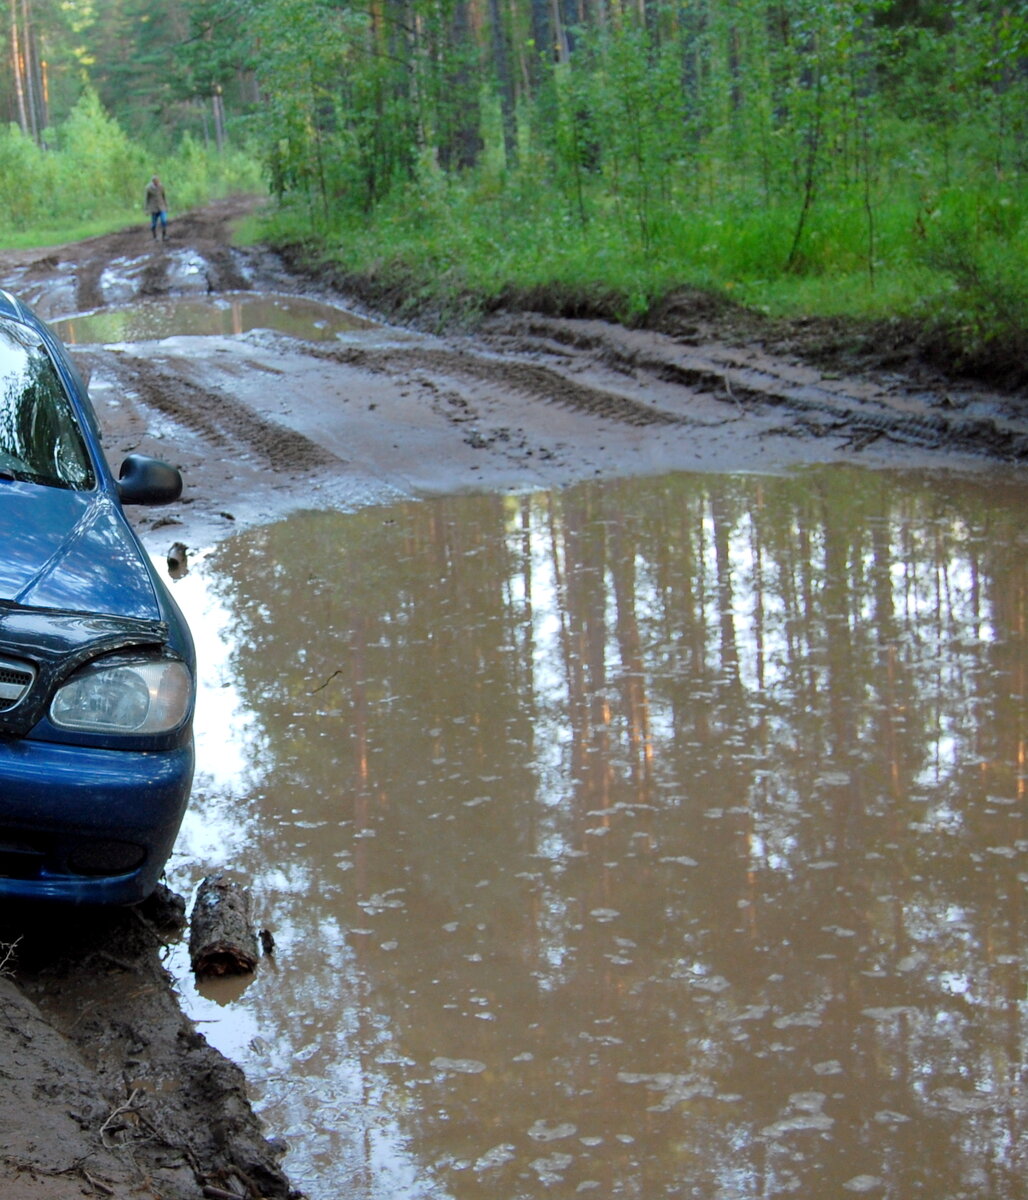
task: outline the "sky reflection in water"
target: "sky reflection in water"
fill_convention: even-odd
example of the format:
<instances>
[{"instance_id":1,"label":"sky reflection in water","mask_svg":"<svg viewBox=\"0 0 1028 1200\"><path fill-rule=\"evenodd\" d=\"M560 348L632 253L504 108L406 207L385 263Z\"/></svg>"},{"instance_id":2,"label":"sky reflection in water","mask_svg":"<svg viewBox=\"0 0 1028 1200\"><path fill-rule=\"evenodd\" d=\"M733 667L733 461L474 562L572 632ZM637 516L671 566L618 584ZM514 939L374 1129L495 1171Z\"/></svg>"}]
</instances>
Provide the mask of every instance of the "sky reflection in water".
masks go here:
<instances>
[{"instance_id":1,"label":"sky reflection in water","mask_svg":"<svg viewBox=\"0 0 1028 1200\"><path fill-rule=\"evenodd\" d=\"M226 542L176 585L205 661L195 802L172 866L171 882L183 892L223 865L252 882L259 922L273 930L279 949L240 998L224 1006L194 993L181 951L174 967L204 1033L245 1067L269 1129L293 1144L286 1166L313 1200L570 1196L1023 1195L1026 991L1023 957L1026 586L1025 486L1012 473L978 481L833 469L779 478L680 476L578 487L555 495L459 497L355 512L302 514Z\"/></svg>"}]
</instances>

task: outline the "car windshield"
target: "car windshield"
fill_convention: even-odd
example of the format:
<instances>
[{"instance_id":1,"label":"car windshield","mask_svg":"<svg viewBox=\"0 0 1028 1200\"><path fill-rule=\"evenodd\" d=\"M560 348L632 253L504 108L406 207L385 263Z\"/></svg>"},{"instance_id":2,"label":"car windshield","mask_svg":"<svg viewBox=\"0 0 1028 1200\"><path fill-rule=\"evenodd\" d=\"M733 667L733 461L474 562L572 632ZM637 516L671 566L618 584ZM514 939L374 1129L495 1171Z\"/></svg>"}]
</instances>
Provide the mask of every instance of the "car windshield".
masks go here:
<instances>
[{"instance_id":1,"label":"car windshield","mask_svg":"<svg viewBox=\"0 0 1028 1200\"><path fill-rule=\"evenodd\" d=\"M41 341L29 328L0 318L0 478L24 480L51 486L78 489L93 487L94 478L90 460L76 416L53 363Z\"/></svg>"}]
</instances>

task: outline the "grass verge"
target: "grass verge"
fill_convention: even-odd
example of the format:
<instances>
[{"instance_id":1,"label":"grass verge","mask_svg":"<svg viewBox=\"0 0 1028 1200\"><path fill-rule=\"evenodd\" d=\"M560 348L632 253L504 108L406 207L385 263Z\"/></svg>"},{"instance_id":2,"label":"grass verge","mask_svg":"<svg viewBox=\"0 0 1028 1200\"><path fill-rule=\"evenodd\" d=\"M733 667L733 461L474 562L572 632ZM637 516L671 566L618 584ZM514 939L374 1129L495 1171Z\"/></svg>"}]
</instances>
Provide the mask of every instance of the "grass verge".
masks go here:
<instances>
[{"instance_id":1,"label":"grass verge","mask_svg":"<svg viewBox=\"0 0 1028 1200\"><path fill-rule=\"evenodd\" d=\"M307 212L280 207L264 225L264 238L287 250L293 262L357 294L392 318L435 329L472 326L482 315L501 307L521 307L568 315L594 315L628 324L652 324L672 297L683 292L775 322L828 322L836 333L845 322L850 345L870 348L885 336L949 374L971 376L995 386L1017 390L1028 386L1028 274L1023 247L1028 240L1028 205L1017 193L973 195L963 188L934 197L930 205L900 197L870 216L845 195L826 201L809 217L797 262L785 269L796 214L740 201L706 209L670 209L647 225L644 238L615 208L595 199L589 221L577 220L544 186L531 196L523 189L433 180L432 186L396 195L371 215L339 212L330 227L313 230Z\"/></svg>"}]
</instances>

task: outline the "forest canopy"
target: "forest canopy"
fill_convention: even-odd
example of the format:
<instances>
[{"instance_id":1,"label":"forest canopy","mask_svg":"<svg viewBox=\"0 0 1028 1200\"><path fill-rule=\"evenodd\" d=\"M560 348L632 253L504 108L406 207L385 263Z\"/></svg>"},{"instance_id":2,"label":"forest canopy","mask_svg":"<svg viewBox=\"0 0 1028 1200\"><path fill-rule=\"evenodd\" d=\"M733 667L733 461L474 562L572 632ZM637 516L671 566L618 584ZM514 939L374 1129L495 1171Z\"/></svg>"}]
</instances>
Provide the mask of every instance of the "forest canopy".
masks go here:
<instances>
[{"instance_id":1,"label":"forest canopy","mask_svg":"<svg viewBox=\"0 0 1028 1200\"><path fill-rule=\"evenodd\" d=\"M8 66L0 96L10 125L0 164L31 159L31 147L82 153L68 123L110 124L104 137L157 155L242 156L259 167L263 183L281 203L283 233L345 246L346 265L417 273L480 289L533 288L559 280L616 293L625 312L640 311L676 282L718 288L761 303L821 307L858 302L873 313L928 303L980 340L985 324L1017 327L1027 309L1024 176L1028 151L1028 2L1011 0L477 0L171 0L156 8L136 0L11 0ZM0 195L0 220L12 220L13 201Z\"/></svg>"}]
</instances>

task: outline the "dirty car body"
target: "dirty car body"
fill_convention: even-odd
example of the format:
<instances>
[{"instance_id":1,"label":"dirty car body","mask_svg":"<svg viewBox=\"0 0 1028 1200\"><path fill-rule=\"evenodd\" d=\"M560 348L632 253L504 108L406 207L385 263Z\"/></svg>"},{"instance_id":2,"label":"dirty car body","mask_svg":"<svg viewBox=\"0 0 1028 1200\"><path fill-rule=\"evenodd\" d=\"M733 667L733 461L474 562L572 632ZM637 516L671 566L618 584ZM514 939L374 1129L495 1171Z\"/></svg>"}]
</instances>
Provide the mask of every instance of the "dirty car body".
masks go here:
<instances>
[{"instance_id":1,"label":"dirty car body","mask_svg":"<svg viewBox=\"0 0 1028 1200\"><path fill-rule=\"evenodd\" d=\"M116 481L103 455L98 424L83 383L61 342L27 307L0 291L0 897L123 905L143 899L154 889L172 849L187 804L193 773L194 650L185 621L124 515L124 503L170 503L181 491L179 472L155 459L129 455Z\"/></svg>"}]
</instances>

